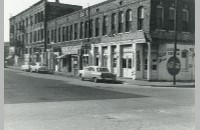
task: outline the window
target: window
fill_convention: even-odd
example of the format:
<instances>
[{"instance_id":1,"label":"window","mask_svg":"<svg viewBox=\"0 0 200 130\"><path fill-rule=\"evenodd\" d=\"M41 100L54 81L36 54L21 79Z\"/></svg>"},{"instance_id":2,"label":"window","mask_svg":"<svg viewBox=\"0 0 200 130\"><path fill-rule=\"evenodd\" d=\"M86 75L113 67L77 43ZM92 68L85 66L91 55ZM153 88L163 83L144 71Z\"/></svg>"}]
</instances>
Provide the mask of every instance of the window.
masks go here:
<instances>
[{"instance_id":1,"label":"window","mask_svg":"<svg viewBox=\"0 0 200 130\"><path fill-rule=\"evenodd\" d=\"M66 32L65 27L62 27L62 41L65 41L66 37L65 39Z\"/></svg>"},{"instance_id":2,"label":"window","mask_svg":"<svg viewBox=\"0 0 200 130\"><path fill-rule=\"evenodd\" d=\"M99 32L100 24L100 19L98 18L96 18L95 23L95 36L99 36Z\"/></svg>"},{"instance_id":3,"label":"window","mask_svg":"<svg viewBox=\"0 0 200 130\"><path fill-rule=\"evenodd\" d=\"M73 25L70 25L69 38L69 40L73 40Z\"/></svg>"},{"instance_id":4,"label":"window","mask_svg":"<svg viewBox=\"0 0 200 130\"><path fill-rule=\"evenodd\" d=\"M44 40L44 29L41 29L41 40ZM48 36L48 35L47 34L47 36Z\"/></svg>"},{"instance_id":5,"label":"window","mask_svg":"<svg viewBox=\"0 0 200 130\"><path fill-rule=\"evenodd\" d=\"M182 69L187 70L188 68L188 51L187 50L183 50L181 54L182 59L182 63L183 62L181 66L182 66Z\"/></svg>"},{"instance_id":6,"label":"window","mask_svg":"<svg viewBox=\"0 0 200 130\"><path fill-rule=\"evenodd\" d=\"M40 41L40 33L41 33L39 29L37 35L38 33L37 37L38 35L37 40L38 41Z\"/></svg>"},{"instance_id":7,"label":"window","mask_svg":"<svg viewBox=\"0 0 200 130\"><path fill-rule=\"evenodd\" d=\"M93 35L93 22L92 18L89 22L89 37L91 38Z\"/></svg>"},{"instance_id":8,"label":"window","mask_svg":"<svg viewBox=\"0 0 200 130\"><path fill-rule=\"evenodd\" d=\"M104 16L103 19L103 35L107 35L107 27L108 21L107 20L107 16Z\"/></svg>"},{"instance_id":9,"label":"window","mask_svg":"<svg viewBox=\"0 0 200 130\"><path fill-rule=\"evenodd\" d=\"M32 43L32 32L30 32L30 43Z\"/></svg>"},{"instance_id":10,"label":"window","mask_svg":"<svg viewBox=\"0 0 200 130\"><path fill-rule=\"evenodd\" d=\"M182 30L184 31L188 31L189 29L189 11L187 9L183 9L182 12Z\"/></svg>"},{"instance_id":11,"label":"window","mask_svg":"<svg viewBox=\"0 0 200 130\"><path fill-rule=\"evenodd\" d=\"M36 42L36 35L37 35L35 30L34 33L34 42Z\"/></svg>"},{"instance_id":12,"label":"window","mask_svg":"<svg viewBox=\"0 0 200 130\"><path fill-rule=\"evenodd\" d=\"M161 29L164 27L164 10L162 6L160 5L159 4L156 8L156 28Z\"/></svg>"},{"instance_id":13,"label":"window","mask_svg":"<svg viewBox=\"0 0 200 130\"><path fill-rule=\"evenodd\" d=\"M143 24L144 20L144 7L139 7L138 10L138 30L142 30L144 25L143 26L144 22Z\"/></svg>"},{"instance_id":14,"label":"window","mask_svg":"<svg viewBox=\"0 0 200 130\"><path fill-rule=\"evenodd\" d=\"M61 28L59 26L58 31L58 42L61 42Z\"/></svg>"},{"instance_id":15,"label":"window","mask_svg":"<svg viewBox=\"0 0 200 130\"><path fill-rule=\"evenodd\" d=\"M66 41L69 41L69 26L67 26L66 29Z\"/></svg>"},{"instance_id":16,"label":"window","mask_svg":"<svg viewBox=\"0 0 200 130\"><path fill-rule=\"evenodd\" d=\"M175 25L174 27L175 21L175 9L172 7L170 7L169 10L169 15L168 24L169 30L174 30L174 29Z\"/></svg>"},{"instance_id":17,"label":"window","mask_svg":"<svg viewBox=\"0 0 200 130\"><path fill-rule=\"evenodd\" d=\"M45 21L44 20L44 11L41 11L41 22Z\"/></svg>"},{"instance_id":18,"label":"window","mask_svg":"<svg viewBox=\"0 0 200 130\"><path fill-rule=\"evenodd\" d=\"M85 36L83 37L88 38L89 30L89 22L87 20L85 23L85 34L84 32Z\"/></svg>"},{"instance_id":19,"label":"window","mask_svg":"<svg viewBox=\"0 0 200 130\"><path fill-rule=\"evenodd\" d=\"M118 33L122 33L123 32L124 20L124 14L121 10L121 12L119 12L118 21Z\"/></svg>"},{"instance_id":20,"label":"window","mask_svg":"<svg viewBox=\"0 0 200 130\"><path fill-rule=\"evenodd\" d=\"M35 23L36 25L37 22L37 14L34 15Z\"/></svg>"},{"instance_id":21,"label":"window","mask_svg":"<svg viewBox=\"0 0 200 130\"><path fill-rule=\"evenodd\" d=\"M84 29L83 31L84 27L84 23L82 21L80 24L80 39L84 38L83 37Z\"/></svg>"},{"instance_id":22,"label":"window","mask_svg":"<svg viewBox=\"0 0 200 130\"><path fill-rule=\"evenodd\" d=\"M111 16L111 30L112 34L116 33L116 13L113 13Z\"/></svg>"},{"instance_id":23,"label":"window","mask_svg":"<svg viewBox=\"0 0 200 130\"><path fill-rule=\"evenodd\" d=\"M54 30L51 30L51 42L55 41L54 40Z\"/></svg>"},{"instance_id":24,"label":"window","mask_svg":"<svg viewBox=\"0 0 200 130\"><path fill-rule=\"evenodd\" d=\"M132 26L132 12L129 8L129 10L127 10L126 15L126 32L129 32L131 30Z\"/></svg>"},{"instance_id":25,"label":"window","mask_svg":"<svg viewBox=\"0 0 200 130\"><path fill-rule=\"evenodd\" d=\"M32 27L33 23L33 16L30 16L30 24Z\"/></svg>"},{"instance_id":26,"label":"window","mask_svg":"<svg viewBox=\"0 0 200 130\"><path fill-rule=\"evenodd\" d=\"M28 18L26 18L26 27L28 27Z\"/></svg>"},{"instance_id":27,"label":"window","mask_svg":"<svg viewBox=\"0 0 200 130\"><path fill-rule=\"evenodd\" d=\"M57 41L57 29L55 29L54 32L54 43L58 42Z\"/></svg>"},{"instance_id":28,"label":"window","mask_svg":"<svg viewBox=\"0 0 200 130\"><path fill-rule=\"evenodd\" d=\"M74 26L74 39L76 40L78 37L78 26L77 22Z\"/></svg>"}]
</instances>

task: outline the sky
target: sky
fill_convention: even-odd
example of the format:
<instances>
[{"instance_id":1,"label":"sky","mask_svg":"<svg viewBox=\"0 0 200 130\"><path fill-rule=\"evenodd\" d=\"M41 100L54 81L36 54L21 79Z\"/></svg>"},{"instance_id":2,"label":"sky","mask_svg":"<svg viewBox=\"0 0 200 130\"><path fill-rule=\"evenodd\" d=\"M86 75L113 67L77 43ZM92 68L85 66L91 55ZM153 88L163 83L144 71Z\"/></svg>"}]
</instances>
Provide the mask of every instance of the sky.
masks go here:
<instances>
[{"instance_id":1,"label":"sky","mask_svg":"<svg viewBox=\"0 0 200 130\"><path fill-rule=\"evenodd\" d=\"M38 2L40 0L4 0L4 42L8 42L9 40L9 18L16 15L26 9L30 6ZM59 0L60 2L61 3L77 5L83 6L83 8L88 7L88 3L90 6L101 2L105 1L107 0ZM53 2L56 0L49 0L47 1Z\"/></svg>"}]
</instances>

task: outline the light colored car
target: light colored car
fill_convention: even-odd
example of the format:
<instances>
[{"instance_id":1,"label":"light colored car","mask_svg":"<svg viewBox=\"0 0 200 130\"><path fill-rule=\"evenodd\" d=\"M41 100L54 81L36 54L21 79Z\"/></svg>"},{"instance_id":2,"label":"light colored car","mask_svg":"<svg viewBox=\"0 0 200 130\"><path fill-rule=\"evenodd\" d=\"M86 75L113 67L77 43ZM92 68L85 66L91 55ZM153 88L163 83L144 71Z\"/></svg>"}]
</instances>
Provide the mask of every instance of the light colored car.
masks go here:
<instances>
[{"instance_id":1,"label":"light colored car","mask_svg":"<svg viewBox=\"0 0 200 130\"><path fill-rule=\"evenodd\" d=\"M26 62L22 65L21 66L21 70L24 71L30 71L30 64L27 62Z\"/></svg>"},{"instance_id":2,"label":"light colored car","mask_svg":"<svg viewBox=\"0 0 200 130\"><path fill-rule=\"evenodd\" d=\"M104 67L94 66L90 66L86 67L82 70L79 71L79 75L81 78L81 80L88 79L90 79L92 81L97 82L101 80L106 81L116 81L116 75L112 73L109 72L108 68Z\"/></svg>"},{"instance_id":3,"label":"light colored car","mask_svg":"<svg viewBox=\"0 0 200 130\"><path fill-rule=\"evenodd\" d=\"M42 63L36 62L38 63L32 64L30 66L30 71L33 72L49 72L48 67L43 65Z\"/></svg>"}]
</instances>

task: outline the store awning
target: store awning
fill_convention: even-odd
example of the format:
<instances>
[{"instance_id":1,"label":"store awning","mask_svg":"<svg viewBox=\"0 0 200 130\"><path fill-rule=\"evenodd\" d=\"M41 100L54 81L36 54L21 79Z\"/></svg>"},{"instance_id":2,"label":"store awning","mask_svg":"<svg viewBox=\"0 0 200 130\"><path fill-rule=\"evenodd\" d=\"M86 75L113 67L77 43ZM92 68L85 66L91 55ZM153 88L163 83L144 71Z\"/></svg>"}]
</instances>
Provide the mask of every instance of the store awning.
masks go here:
<instances>
[{"instance_id":1,"label":"store awning","mask_svg":"<svg viewBox=\"0 0 200 130\"><path fill-rule=\"evenodd\" d=\"M64 54L55 58L58 58L56 59L66 58L66 55L68 54Z\"/></svg>"},{"instance_id":2,"label":"store awning","mask_svg":"<svg viewBox=\"0 0 200 130\"><path fill-rule=\"evenodd\" d=\"M8 58L4 58L7 60L11 59L13 57L11 56L6 57Z\"/></svg>"}]
</instances>

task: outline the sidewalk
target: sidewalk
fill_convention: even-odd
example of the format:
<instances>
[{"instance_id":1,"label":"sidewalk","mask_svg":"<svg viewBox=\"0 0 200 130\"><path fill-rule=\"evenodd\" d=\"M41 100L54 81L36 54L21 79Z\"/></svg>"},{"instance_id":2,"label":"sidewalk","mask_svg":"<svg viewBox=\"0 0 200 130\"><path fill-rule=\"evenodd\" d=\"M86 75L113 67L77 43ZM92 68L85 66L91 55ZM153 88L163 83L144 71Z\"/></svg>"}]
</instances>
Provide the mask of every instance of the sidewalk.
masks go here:
<instances>
[{"instance_id":1,"label":"sidewalk","mask_svg":"<svg viewBox=\"0 0 200 130\"><path fill-rule=\"evenodd\" d=\"M129 78L124 78L118 77L117 79L118 83L126 84L131 85L143 86L160 87L172 87L189 88L195 88L195 82L193 81L178 81L177 80L176 85L173 85L173 81L155 81L139 80L133 80ZM71 73L55 72L52 74L62 76L69 78L73 78L78 79L80 78L77 76L75 76ZM18 67L11 66L7 66L7 68L19 70L21 69Z\"/></svg>"}]
</instances>

